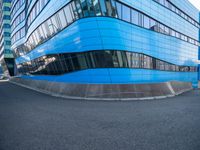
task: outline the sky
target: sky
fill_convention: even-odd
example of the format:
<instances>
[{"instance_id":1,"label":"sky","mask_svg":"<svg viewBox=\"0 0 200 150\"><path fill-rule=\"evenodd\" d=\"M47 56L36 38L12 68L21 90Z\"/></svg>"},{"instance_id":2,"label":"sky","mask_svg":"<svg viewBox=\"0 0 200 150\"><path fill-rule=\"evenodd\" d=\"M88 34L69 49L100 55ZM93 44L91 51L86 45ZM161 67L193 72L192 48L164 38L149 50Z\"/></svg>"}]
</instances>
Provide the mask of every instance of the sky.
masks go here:
<instances>
[{"instance_id":1,"label":"sky","mask_svg":"<svg viewBox=\"0 0 200 150\"><path fill-rule=\"evenodd\" d=\"M200 0L189 0L190 2L200 10Z\"/></svg>"}]
</instances>

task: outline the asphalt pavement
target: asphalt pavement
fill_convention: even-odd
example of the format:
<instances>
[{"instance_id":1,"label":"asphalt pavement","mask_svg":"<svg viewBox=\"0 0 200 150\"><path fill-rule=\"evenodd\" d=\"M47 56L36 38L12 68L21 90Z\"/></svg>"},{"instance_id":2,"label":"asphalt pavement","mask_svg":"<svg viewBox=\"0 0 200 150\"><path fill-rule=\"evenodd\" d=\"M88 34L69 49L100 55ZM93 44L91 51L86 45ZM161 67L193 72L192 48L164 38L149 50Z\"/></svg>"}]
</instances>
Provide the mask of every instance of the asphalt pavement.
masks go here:
<instances>
[{"instance_id":1,"label":"asphalt pavement","mask_svg":"<svg viewBox=\"0 0 200 150\"><path fill-rule=\"evenodd\" d=\"M172 98L157 100L133 101L95 101L73 100L54 97L34 91L6 82L0 82L0 150L200 150L200 90L194 90Z\"/></svg>"}]
</instances>

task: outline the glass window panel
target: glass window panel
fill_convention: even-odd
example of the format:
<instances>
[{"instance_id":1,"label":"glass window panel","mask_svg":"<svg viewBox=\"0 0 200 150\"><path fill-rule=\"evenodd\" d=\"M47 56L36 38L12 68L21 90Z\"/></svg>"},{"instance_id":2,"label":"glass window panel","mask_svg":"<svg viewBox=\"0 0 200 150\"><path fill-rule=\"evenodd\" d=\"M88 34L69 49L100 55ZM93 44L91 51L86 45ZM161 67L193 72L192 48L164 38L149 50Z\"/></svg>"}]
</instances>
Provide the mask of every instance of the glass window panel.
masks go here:
<instances>
[{"instance_id":1,"label":"glass window panel","mask_svg":"<svg viewBox=\"0 0 200 150\"><path fill-rule=\"evenodd\" d=\"M96 16L101 16L101 12L100 7L98 0L93 0L93 4L95 11Z\"/></svg>"},{"instance_id":2,"label":"glass window panel","mask_svg":"<svg viewBox=\"0 0 200 150\"><path fill-rule=\"evenodd\" d=\"M92 52L89 52L85 53L85 56L88 68L95 68L95 63L93 57Z\"/></svg>"},{"instance_id":3,"label":"glass window panel","mask_svg":"<svg viewBox=\"0 0 200 150\"><path fill-rule=\"evenodd\" d=\"M165 62L161 61L160 62L160 68L161 70L165 70Z\"/></svg>"},{"instance_id":4,"label":"glass window panel","mask_svg":"<svg viewBox=\"0 0 200 150\"><path fill-rule=\"evenodd\" d=\"M170 3L168 3L168 7L171 11L172 9L172 4Z\"/></svg>"},{"instance_id":5,"label":"glass window panel","mask_svg":"<svg viewBox=\"0 0 200 150\"><path fill-rule=\"evenodd\" d=\"M172 4L171 9L171 10L175 12L176 10L176 9Z\"/></svg>"},{"instance_id":6,"label":"glass window panel","mask_svg":"<svg viewBox=\"0 0 200 150\"><path fill-rule=\"evenodd\" d=\"M31 23L35 18L35 14L36 16L35 12L35 8L34 7L31 13L32 15L32 20Z\"/></svg>"},{"instance_id":7,"label":"glass window panel","mask_svg":"<svg viewBox=\"0 0 200 150\"><path fill-rule=\"evenodd\" d=\"M130 15L131 17L130 12L130 8L126 6L123 5L122 8L122 19L128 22L130 22Z\"/></svg>"},{"instance_id":8,"label":"glass window panel","mask_svg":"<svg viewBox=\"0 0 200 150\"><path fill-rule=\"evenodd\" d=\"M73 20L71 13L69 5L68 7L67 5L64 9L65 14L68 24L70 24L74 21Z\"/></svg>"},{"instance_id":9,"label":"glass window panel","mask_svg":"<svg viewBox=\"0 0 200 150\"><path fill-rule=\"evenodd\" d=\"M36 44L35 45L35 40L33 35L32 34L29 38L30 42L29 42L32 49L34 48Z\"/></svg>"},{"instance_id":10,"label":"glass window panel","mask_svg":"<svg viewBox=\"0 0 200 150\"><path fill-rule=\"evenodd\" d=\"M23 38L25 35L25 28L24 26L21 30L22 34L21 34Z\"/></svg>"},{"instance_id":11,"label":"glass window panel","mask_svg":"<svg viewBox=\"0 0 200 150\"><path fill-rule=\"evenodd\" d=\"M78 54L76 56L81 70L82 69L87 69L88 68L86 60L84 54Z\"/></svg>"},{"instance_id":12,"label":"glass window panel","mask_svg":"<svg viewBox=\"0 0 200 150\"><path fill-rule=\"evenodd\" d=\"M105 2L105 0L99 0L102 14L104 15L102 16L107 16L107 12Z\"/></svg>"},{"instance_id":13,"label":"glass window panel","mask_svg":"<svg viewBox=\"0 0 200 150\"><path fill-rule=\"evenodd\" d=\"M122 19L122 5L120 3L116 2L117 12L119 18Z\"/></svg>"},{"instance_id":14,"label":"glass window panel","mask_svg":"<svg viewBox=\"0 0 200 150\"><path fill-rule=\"evenodd\" d=\"M68 72L68 68L66 62L64 58L64 54L59 54L60 60L62 64L63 68L63 70L66 74Z\"/></svg>"},{"instance_id":15,"label":"glass window panel","mask_svg":"<svg viewBox=\"0 0 200 150\"><path fill-rule=\"evenodd\" d=\"M139 68L141 65L141 59L140 61L141 57L141 54L135 53L133 53L133 59L132 57L133 61L133 65L137 68Z\"/></svg>"},{"instance_id":16,"label":"glass window panel","mask_svg":"<svg viewBox=\"0 0 200 150\"><path fill-rule=\"evenodd\" d=\"M111 2L112 12L111 16L114 17L118 18L117 17L117 12L116 5L116 1L112 0L110 0Z\"/></svg>"},{"instance_id":17,"label":"glass window panel","mask_svg":"<svg viewBox=\"0 0 200 150\"><path fill-rule=\"evenodd\" d=\"M55 32L55 28L53 24L52 23L51 18L47 20L47 26L50 32L50 35L53 35Z\"/></svg>"},{"instance_id":18,"label":"glass window panel","mask_svg":"<svg viewBox=\"0 0 200 150\"><path fill-rule=\"evenodd\" d=\"M40 10L40 6L39 1L38 1L35 8L36 8L36 16L39 14Z\"/></svg>"},{"instance_id":19,"label":"glass window panel","mask_svg":"<svg viewBox=\"0 0 200 150\"><path fill-rule=\"evenodd\" d=\"M115 17L115 7L113 8L112 4L111 6L111 1L109 0L105 0L105 2L107 9L107 14L108 16L112 16Z\"/></svg>"},{"instance_id":20,"label":"glass window panel","mask_svg":"<svg viewBox=\"0 0 200 150\"><path fill-rule=\"evenodd\" d=\"M165 0L160 0L160 2L163 6L165 4Z\"/></svg>"},{"instance_id":21,"label":"glass window panel","mask_svg":"<svg viewBox=\"0 0 200 150\"><path fill-rule=\"evenodd\" d=\"M89 16L88 6L87 5L87 1L85 0L80 0L82 8L83 15L86 17Z\"/></svg>"},{"instance_id":22,"label":"glass window panel","mask_svg":"<svg viewBox=\"0 0 200 150\"><path fill-rule=\"evenodd\" d=\"M150 28L150 18L146 16L144 16L144 27L148 29Z\"/></svg>"},{"instance_id":23,"label":"glass window panel","mask_svg":"<svg viewBox=\"0 0 200 150\"><path fill-rule=\"evenodd\" d=\"M150 19L150 29L154 31L157 31L156 21L152 19Z\"/></svg>"},{"instance_id":24,"label":"glass window panel","mask_svg":"<svg viewBox=\"0 0 200 150\"><path fill-rule=\"evenodd\" d=\"M112 58L113 63L112 61L113 64L113 67L118 68L119 67L119 63L118 58L117 51L109 51L110 54L111 52Z\"/></svg>"},{"instance_id":25,"label":"glass window panel","mask_svg":"<svg viewBox=\"0 0 200 150\"><path fill-rule=\"evenodd\" d=\"M133 10L131 10L132 19L131 17L132 21L132 23L137 24L135 25L139 25L139 13L137 11Z\"/></svg>"},{"instance_id":26,"label":"glass window panel","mask_svg":"<svg viewBox=\"0 0 200 150\"><path fill-rule=\"evenodd\" d=\"M76 55L78 54L71 54L71 57L73 64L75 70L80 70L80 64L79 64L77 56Z\"/></svg>"},{"instance_id":27,"label":"glass window panel","mask_svg":"<svg viewBox=\"0 0 200 150\"><path fill-rule=\"evenodd\" d=\"M47 4L49 0L44 0L45 6Z\"/></svg>"},{"instance_id":28,"label":"glass window panel","mask_svg":"<svg viewBox=\"0 0 200 150\"><path fill-rule=\"evenodd\" d=\"M130 52L126 52L127 61L128 63L128 68L129 66L131 69L132 65L131 57L132 59L131 54Z\"/></svg>"},{"instance_id":29,"label":"glass window panel","mask_svg":"<svg viewBox=\"0 0 200 150\"><path fill-rule=\"evenodd\" d=\"M164 0L164 4L167 8L168 6L168 1L166 0Z\"/></svg>"},{"instance_id":30,"label":"glass window panel","mask_svg":"<svg viewBox=\"0 0 200 150\"><path fill-rule=\"evenodd\" d=\"M179 38L180 38L180 33L178 32L176 32L176 37Z\"/></svg>"},{"instance_id":31,"label":"glass window panel","mask_svg":"<svg viewBox=\"0 0 200 150\"><path fill-rule=\"evenodd\" d=\"M71 13L72 13L74 18L72 19L77 20L79 18L78 14L74 1L73 1L70 3L72 4L65 7L70 7ZM64 13L66 13L66 17L69 13L69 11ZM64 11L65 11L65 10L64 9ZM71 16L71 15L70 14L70 16Z\"/></svg>"},{"instance_id":32,"label":"glass window panel","mask_svg":"<svg viewBox=\"0 0 200 150\"><path fill-rule=\"evenodd\" d=\"M88 11L90 16L95 16L95 14L92 0L87 0Z\"/></svg>"},{"instance_id":33,"label":"glass window panel","mask_svg":"<svg viewBox=\"0 0 200 150\"><path fill-rule=\"evenodd\" d=\"M168 27L163 28L165 29L165 34L169 35L170 34L169 30L170 31Z\"/></svg>"},{"instance_id":34,"label":"glass window panel","mask_svg":"<svg viewBox=\"0 0 200 150\"><path fill-rule=\"evenodd\" d=\"M174 30L171 30L171 35L175 37L175 35L176 35Z\"/></svg>"},{"instance_id":35,"label":"glass window panel","mask_svg":"<svg viewBox=\"0 0 200 150\"><path fill-rule=\"evenodd\" d=\"M41 34L39 28L36 30L38 40L38 44L40 44L42 40L41 38Z\"/></svg>"},{"instance_id":36,"label":"glass window panel","mask_svg":"<svg viewBox=\"0 0 200 150\"><path fill-rule=\"evenodd\" d=\"M67 25L67 21L64 13L63 10L60 10L58 13L59 18L61 26L62 29L66 27Z\"/></svg>"},{"instance_id":37,"label":"glass window panel","mask_svg":"<svg viewBox=\"0 0 200 150\"><path fill-rule=\"evenodd\" d=\"M41 25L41 26L43 30L45 37L45 38L49 36L50 35L49 31L47 27L47 23L46 22Z\"/></svg>"},{"instance_id":38,"label":"glass window panel","mask_svg":"<svg viewBox=\"0 0 200 150\"><path fill-rule=\"evenodd\" d=\"M152 64L152 58L148 56L144 55L143 60L144 58L143 62L144 60L144 68L151 69L153 67Z\"/></svg>"},{"instance_id":39,"label":"glass window panel","mask_svg":"<svg viewBox=\"0 0 200 150\"><path fill-rule=\"evenodd\" d=\"M58 61L55 61L55 64L58 71L58 74L63 74L64 72L64 68L63 63L62 65L59 55L60 54L56 55L56 60Z\"/></svg>"},{"instance_id":40,"label":"glass window panel","mask_svg":"<svg viewBox=\"0 0 200 150\"><path fill-rule=\"evenodd\" d=\"M39 41L39 39L38 35L36 31L34 31L33 36L35 41L35 45L38 45Z\"/></svg>"},{"instance_id":41,"label":"glass window panel","mask_svg":"<svg viewBox=\"0 0 200 150\"><path fill-rule=\"evenodd\" d=\"M165 33L165 28L164 30L165 26L161 24L160 23L159 30L160 33Z\"/></svg>"},{"instance_id":42,"label":"glass window panel","mask_svg":"<svg viewBox=\"0 0 200 150\"><path fill-rule=\"evenodd\" d=\"M45 37L46 37L42 28L42 27L41 25L38 29L40 33L40 40L43 41L44 41Z\"/></svg>"},{"instance_id":43,"label":"glass window panel","mask_svg":"<svg viewBox=\"0 0 200 150\"><path fill-rule=\"evenodd\" d=\"M128 52L126 53L128 64L128 66L131 68L139 68L140 66L140 54L136 53L132 53Z\"/></svg>"},{"instance_id":44,"label":"glass window panel","mask_svg":"<svg viewBox=\"0 0 200 150\"><path fill-rule=\"evenodd\" d=\"M119 65L119 67L123 67L124 68L128 66L127 62L127 58L125 52L123 51L115 51L117 52L117 56Z\"/></svg>"},{"instance_id":45,"label":"glass window panel","mask_svg":"<svg viewBox=\"0 0 200 150\"><path fill-rule=\"evenodd\" d=\"M78 0L74 0L75 2L76 9L78 13L79 18L82 18L83 17L82 13L81 4L80 6L80 1Z\"/></svg>"},{"instance_id":46,"label":"glass window panel","mask_svg":"<svg viewBox=\"0 0 200 150\"><path fill-rule=\"evenodd\" d=\"M55 32L58 32L60 30L60 26L58 22L57 15L56 13L55 15L51 17L52 25L54 29Z\"/></svg>"},{"instance_id":47,"label":"glass window panel","mask_svg":"<svg viewBox=\"0 0 200 150\"><path fill-rule=\"evenodd\" d=\"M113 68L114 66L113 62L112 55L109 51L100 51L92 53L94 60L96 68Z\"/></svg>"},{"instance_id":48,"label":"glass window panel","mask_svg":"<svg viewBox=\"0 0 200 150\"><path fill-rule=\"evenodd\" d=\"M42 10L44 6L45 5L43 0L39 0L40 6L41 11Z\"/></svg>"},{"instance_id":49,"label":"glass window panel","mask_svg":"<svg viewBox=\"0 0 200 150\"><path fill-rule=\"evenodd\" d=\"M67 58L65 58L65 61L67 65L69 73L70 72L72 71L75 70L74 65L72 59L70 55L67 55ZM65 57L66 57L66 56L65 55Z\"/></svg>"}]
</instances>

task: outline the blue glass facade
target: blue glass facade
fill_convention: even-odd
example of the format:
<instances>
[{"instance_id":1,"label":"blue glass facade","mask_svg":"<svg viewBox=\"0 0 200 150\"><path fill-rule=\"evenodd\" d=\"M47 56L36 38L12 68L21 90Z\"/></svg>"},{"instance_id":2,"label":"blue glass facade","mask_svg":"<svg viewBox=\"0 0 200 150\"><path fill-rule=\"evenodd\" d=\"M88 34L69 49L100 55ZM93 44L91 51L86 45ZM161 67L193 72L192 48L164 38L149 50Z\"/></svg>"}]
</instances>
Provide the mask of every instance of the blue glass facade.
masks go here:
<instances>
[{"instance_id":1,"label":"blue glass facade","mask_svg":"<svg viewBox=\"0 0 200 150\"><path fill-rule=\"evenodd\" d=\"M53 81L60 82L87 83L147 83L162 82L174 80L192 82L196 87L198 79L198 72L199 34L199 11L194 8L187 0L173 0L169 1L165 0L142 0L138 1L126 0L119 1L111 0L75 0L71 1L67 0L34 0L30 1L20 0L13 0L11 12L12 48L15 53L15 59L18 69L18 74L23 78Z\"/></svg>"}]
</instances>

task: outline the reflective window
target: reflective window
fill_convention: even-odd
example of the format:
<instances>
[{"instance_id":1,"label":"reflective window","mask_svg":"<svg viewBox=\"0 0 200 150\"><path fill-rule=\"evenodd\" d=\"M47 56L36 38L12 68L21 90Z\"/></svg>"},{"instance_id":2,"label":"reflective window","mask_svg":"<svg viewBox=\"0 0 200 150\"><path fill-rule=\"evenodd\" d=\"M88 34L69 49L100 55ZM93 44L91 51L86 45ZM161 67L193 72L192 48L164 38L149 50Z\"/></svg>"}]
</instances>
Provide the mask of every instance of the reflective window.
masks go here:
<instances>
[{"instance_id":1,"label":"reflective window","mask_svg":"<svg viewBox=\"0 0 200 150\"><path fill-rule=\"evenodd\" d=\"M67 21L63 10L60 10L58 13L58 15L60 23L62 29L66 27L67 25Z\"/></svg>"},{"instance_id":2,"label":"reflective window","mask_svg":"<svg viewBox=\"0 0 200 150\"><path fill-rule=\"evenodd\" d=\"M85 0L80 0L82 8L83 14L85 17L89 16L88 6L87 5L87 1Z\"/></svg>"},{"instance_id":3,"label":"reflective window","mask_svg":"<svg viewBox=\"0 0 200 150\"><path fill-rule=\"evenodd\" d=\"M75 12L75 8L78 14L78 18L82 18L83 17L82 10L79 0L74 0L75 4L76 9L75 7L74 10Z\"/></svg>"},{"instance_id":4,"label":"reflective window","mask_svg":"<svg viewBox=\"0 0 200 150\"><path fill-rule=\"evenodd\" d=\"M111 3L111 0L105 0L105 2L107 9L107 15L109 16L116 17L115 5L112 1Z\"/></svg>"},{"instance_id":5,"label":"reflective window","mask_svg":"<svg viewBox=\"0 0 200 150\"><path fill-rule=\"evenodd\" d=\"M42 27L41 25L38 29L38 30L40 34L40 41L45 41L43 40L47 37L46 36L42 28Z\"/></svg>"},{"instance_id":6,"label":"reflective window","mask_svg":"<svg viewBox=\"0 0 200 150\"><path fill-rule=\"evenodd\" d=\"M176 32L176 37L179 38L181 37L179 36L181 36L179 32Z\"/></svg>"},{"instance_id":7,"label":"reflective window","mask_svg":"<svg viewBox=\"0 0 200 150\"><path fill-rule=\"evenodd\" d=\"M71 3L72 4L68 6L70 6L71 13L74 14L74 18L72 19L77 20L78 19L80 14L77 12L77 9L75 4L73 0ZM64 12L67 13L69 12ZM66 13L66 15L67 15L67 14Z\"/></svg>"},{"instance_id":8,"label":"reflective window","mask_svg":"<svg viewBox=\"0 0 200 150\"><path fill-rule=\"evenodd\" d=\"M59 25L57 14L55 14L55 15L51 17L52 25L54 29L55 32L57 32L61 30L60 23Z\"/></svg>"},{"instance_id":9,"label":"reflective window","mask_svg":"<svg viewBox=\"0 0 200 150\"><path fill-rule=\"evenodd\" d=\"M150 28L148 28L154 31L158 31L156 29L156 24L155 20L151 19L150 20Z\"/></svg>"},{"instance_id":10,"label":"reflective window","mask_svg":"<svg viewBox=\"0 0 200 150\"><path fill-rule=\"evenodd\" d=\"M107 16L107 11L105 3L105 0L99 0L100 5L101 7L101 11L103 15L103 16Z\"/></svg>"},{"instance_id":11,"label":"reflective window","mask_svg":"<svg viewBox=\"0 0 200 150\"><path fill-rule=\"evenodd\" d=\"M95 12L92 0L87 0L88 9L89 15L90 16L95 16Z\"/></svg>"},{"instance_id":12,"label":"reflective window","mask_svg":"<svg viewBox=\"0 0 200 150\"><path fill-rule=\"evenodd\" d=\"M110 0L111 2L112 12L111 16L114 17L118 18L117 17L117 11L116 4L115 0Z\"/></svg>"},{"instance_id":13,"label":"reflective window","mask_svg":"<svg viewBox=\"0 0 200 150\"><path fill-rule=\"evenodd\" d=\"M176 35L175 31L173 30L171 30L171 35L175 37Z\"/></svg>"},{"instance_id":14,"label":"reflective window","mask_svg":"<svg viewBox=\"0 0 200 150\"><path fill-rule=\"evenodd\" d=\"M47 56L43 56L32 61L17 65L19 72L22 74L30 73L31 74L43 74L56 75L85 69L96 68L133 68L138 69L136 68L149 69L153 69L165 71L169 71L194 72L197 70L196 67L192 66L180 66L169 63L152 57L144 54L123 51L109 50L103 51L105 50L98 50L100 51L95 51L74 53L52 54ZM24 49L19 49L17 53L24 53Z\"/></svg>"},{"instance_id":15,"label":"reflective window","mask_svg":"<svg viewBox=\"0 0 200 150\"><path fill-rule=\"evenodd\" d=\"M152 61L152 57L146 56L148 55L143 55L143 67L148 69L152 69L153 67Z\"/></svg>"},{"instance_id":16,"label":"reflective window","mask_svg":"<svg viewBox=\"0 0 200 150\"><path fill-rule=\"evenodd\" d=\"M165 33L165 26L163 24L159 24L159 32L161 33Z\"/></svg>"},{"instance_id":17,"label":"reflective window","mask_svg":"<svg viewBox=\"0 0 200 150\"><path fill-rule=\"evenodd\" d=\"M130 18L131 14L130 16L131 11L130 13L130 8L126 6L123 6L122 9L122 19L128 22L130 22Z\"/></svg>"},{"instance_id":18,"label":"reflective window","mask_svg":"<svg viewBox=\"0 0 200 150\"><path fill-rule=\"evenodd\" d=\"M69 5L68 7L67 5L64 9L64 10L68 24L70 24L74 21L73 20L71 13Z\"/></svg>"},{"instance_id":19,"label":"reflective window","mask_svg":"<svg viewBox=\"0 0 200 150\"><path fill-rule=\"evenodd\" d=\"M86 60L84 55L80 54L77 54L76 58L77 56L77 59L79 66L80 69L87 69L88 68Z\"/></svg>"},{"instance_id":20,"label":"reflective window","mask_svg":"<svg viewBox=\"0 0 200 150\"><path fill-rule=\"evenodd\" d=\"M50 32L50 35L53 35L55 33L55 29L54 25L51 20L51 19L52 18L48 19L46 23L47 23L47 26Z\"/></svg>"},{"instance_id":21,"label":"reflective window","mask_svg":"<svg viewBox=\"0 0 200 150\"><path fill-rule=\"evenodd\" d=\"M119 19L122 19L122 7L121 3L116 2L117 11Z\"/></svg>"},{"instance_id":22,"label":"reflective window","mask_svg":"<svg viewBox=\"0 0 200 150\"><path fill-rule=\"evenodd\" d=\"M137 11L133 10L131 12L132 18L131 19L133 24L139 25L139 13Z\"/></svg>"},{"instance_id":23,"label":"reflective window","mask_svg":"<svg viewBox=\"0 0 200 150\"><path fill-rule=\"evenodd\" d=\"M164 33L168 35L170 34L170 29L167 27L164 28Z\"/></svg>"},{"instance_id":24,"label":"reflective window","mask_svg":"<svg viewBox=\"0 0 200 150\"><path fill-rule=\"evenodd\" d=\"M150 29L150 18L146 16L144 16L144 28Z\"/></svg>"},{"instance_id":25,"label":"reflective window","mask_svg":"<svg viewBox=\"0 0 200 150\"><path fill-rule=\"evenodd\" d=\"M100 7L98 0L93 0L93 4L95 11L96 16L101 16L101 12Z\"/></svg>"},{"instance_id":26,"label":"reflective window","mask_svg":"<svg viewBox=\"0 0 200 150\"><path fill-rule=\"evenodd\" d=\"M41 26L44 33L46 37L49 37L50 34L48 29L47 24L45 21Z\"/></svg>"}]
</instances>

